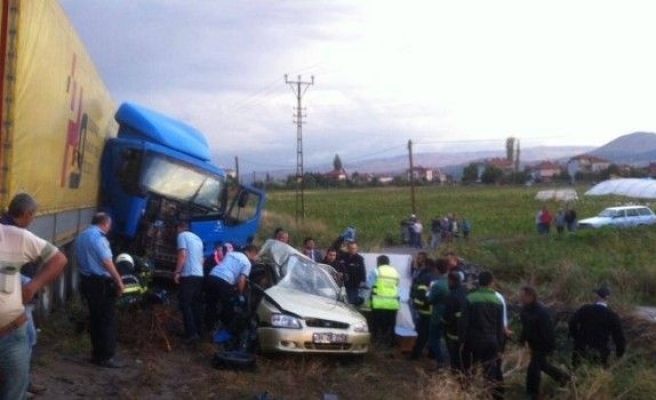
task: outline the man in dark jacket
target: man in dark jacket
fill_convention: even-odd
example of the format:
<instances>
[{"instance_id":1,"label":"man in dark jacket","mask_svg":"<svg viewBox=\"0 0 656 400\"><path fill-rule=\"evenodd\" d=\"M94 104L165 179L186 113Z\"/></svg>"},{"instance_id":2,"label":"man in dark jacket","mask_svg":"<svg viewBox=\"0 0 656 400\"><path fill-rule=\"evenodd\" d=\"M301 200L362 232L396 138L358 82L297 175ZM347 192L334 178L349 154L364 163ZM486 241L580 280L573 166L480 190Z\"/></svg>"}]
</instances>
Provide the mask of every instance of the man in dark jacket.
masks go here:
<instances>
[{"instance_id":1,"label":"man in dark jacket","mask_svg":"<svg viewBox=\"0 0 656 400\"><path fill-rule=\"evenodd\" d=\"M366 271L363 257L358 252L358 244L354 241L350 241L347 246L347 253L343 255L341 259L345 267L346 274L344 283L349 303L359 306L364 301L359 295L359 289L365 285L366 281Z\"/></svg>"},{"instance_id":2,"label":"man in dark jacket","mask_svg":"<svg viewBox=\"0 0 656 400\"><path fill-rule=\"evenodd\" d=\"M463 368L466 374L471 375L474 365L482 365L485 377L491 383L493 399L503 399L503 375L500 370L500 365L497 361L501 355L505 338L504 334L503 305L496 293L492 288L494 280L492 273L488 271L484 271L479 274L479 288L467 295L463 313L459 321L458 335L462 348L462 356Z\"/></svg>"},{"instance_id":3,"label":"man in dark jacket","mask_svg":"<svg viewBox=\"0 0 656 400\"><path fill-rule=\"evenodd\" d=\"M444 323L445 339L447 350L449 354L450 367L452 372L457 373L462 372L462 365L459 342L458 331L458 322L461 316L466 303L467 290L461 282L461 274L456 271L451 271L448 275L448 279L449 293L447 297L443 319Z\"/></svg>"},{"instance_id":4,"label":"man in dark jacket","mask_svg":"<svg viewBox=\"0 0 656 400\"><path fill-rule=\"evenodd\" d=\"M623 357L626 346L626 341L619 316L609 308L607 302L611 292L605 285L594 291L596 298L596 303L583 305L569 321L569 334L574 340L574 347L571 364L575 367L579 365L582 359L607 366L610 353L609 340L612 336L615 347L616 358Z\"/></svg>"},{"instance_id":5,"label":"man in dark jacket","mask_svg":"<svg viewBox=\"0 0 656 400\"><path fill-rule=\"evenodd\" d=\"M558 382L563 385L569 381L570 377L567 373L549 363L547 357L555 348L555 334L553 324L550 316L544 306L538 302L537 294L534 288L527 286L521 289L520 297L523 307L520 315L522 328L520 339L520 343L527 343L531 352L531 356L526 377L526 388L529 399L538 399L541 376L542 371Z\"/></svg>"}]
</instances>

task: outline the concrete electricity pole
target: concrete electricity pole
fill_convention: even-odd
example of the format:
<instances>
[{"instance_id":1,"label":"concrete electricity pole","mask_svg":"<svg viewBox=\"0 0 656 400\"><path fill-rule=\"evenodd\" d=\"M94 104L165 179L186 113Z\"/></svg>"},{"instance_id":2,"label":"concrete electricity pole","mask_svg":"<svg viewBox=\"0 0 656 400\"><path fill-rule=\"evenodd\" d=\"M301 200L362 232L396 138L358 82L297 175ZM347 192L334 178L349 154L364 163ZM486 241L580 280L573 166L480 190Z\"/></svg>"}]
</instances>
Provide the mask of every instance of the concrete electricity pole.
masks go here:
<instances>
[{"instance_id":1,"label":"concrete electricity pole","mask_svg":"<svg viewBox=\"0 0 656 400\"><path fill-rule=\"evenodd\" d=\"M412 140L408 140L409 163L409 176L411 191L411 206L412 214L416 214L415 186L413 156L413 145Z\"/></svg>"},{"instance_id":2,"label":"concrete electricity pole","mask_svg":"<svg viewBox=\"0 0 656 400\"><path fill-rule=\"evenodd\" d=\"M238 185L240 182L240 176L239 165L239 161L238 156L235 156L235 180Z\"/></svg>"},{"instance_id":3,"label":"concrete electricity pole","mask_svg":"<svg viewBox=\"0 0 656 400\"><path fill-rule=\"evenodd\" d=\"M297 104L295 116L295 122L297 126L297 152L296 175L296 206L295 221L298 225L299 217L302 222L305 216L304 193L304 169L303 156L302 133L303 117L302 98L309 87L314 84L314 76L312 76L310 82L305 82L301 80L300 74L297 81L289 81L286 73L285 78L285 83L289 85L294 93L297 100Z\"/></svg>"}]
</instances>

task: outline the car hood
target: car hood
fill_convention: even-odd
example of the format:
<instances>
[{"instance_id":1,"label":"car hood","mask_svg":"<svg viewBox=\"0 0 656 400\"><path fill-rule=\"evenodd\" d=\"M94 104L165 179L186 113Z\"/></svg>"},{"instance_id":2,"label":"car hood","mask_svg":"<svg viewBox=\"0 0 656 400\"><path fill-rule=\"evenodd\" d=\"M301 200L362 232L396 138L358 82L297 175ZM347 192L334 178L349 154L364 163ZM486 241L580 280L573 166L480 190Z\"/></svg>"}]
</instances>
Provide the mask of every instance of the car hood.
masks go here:
<instances>
[{"instance_id":1,"label":"car hood","mask_svg":"<svg viewBox=\"0 0 656 400\"><path fill-rule=\"evenodd\" d=\"M596 226L599 225L604 225L609 224L612 220L612 218L608 217L600 217L596 216L598 217L593 217L580 220L579 220L578 224L584 224Z\"/></svg>"},{"instance_id":2,"label":"car hood","mask_svg":"<svg viewBox=\"0 0 656 400\"><path fill-rule=\"evenodd\" d=\"M327 297L309 294L295 289L277 286L275 286L264 291L286 311L291 312L305 318L313 318L329 320L351 324L365 321L365 318L356 310L352 306L341 301L333 300Z\"/></svg>"}]
</instances>

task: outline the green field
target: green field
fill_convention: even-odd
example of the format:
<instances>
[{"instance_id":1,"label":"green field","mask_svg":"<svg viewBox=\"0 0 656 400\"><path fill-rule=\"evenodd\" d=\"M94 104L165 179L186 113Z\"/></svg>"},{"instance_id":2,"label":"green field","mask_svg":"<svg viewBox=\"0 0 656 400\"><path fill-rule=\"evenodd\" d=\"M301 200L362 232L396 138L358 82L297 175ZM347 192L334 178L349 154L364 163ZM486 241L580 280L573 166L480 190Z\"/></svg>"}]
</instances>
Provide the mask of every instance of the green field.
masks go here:
<instances>
[{"instance_id":1,"label":"green field","mask_svg":"<svg viewBox=\"0 0 656 400\"><path fill-rule=\"evenodd\" d=\"M504 286L515 287L525 283L535 284L544 296L558 302L580 302L586 300L590 287L606 282L616 289L615 300L622 304L637 302L656 305L656 258L651 244L656 243L656 227L644 227L628 230L615 230L585 231L558 237L554 230L549 237L539 236L536 232L534 217L539 208L546 203L553 212L565 204L553 201L545 202L535 200L536 193L543 188L474 186L470 187L443 187L432 186L416 188L416 214L424 222L424 231L428 232L431 218L451 212L472 221L472 235L469 241L458 241L451 246L462 256L472 262L483 265L497 273ZM375 189L310 191L305 193L306 215L305 222L297 226L294 220L295 208L295 192L287 191L269 193L267 212L260 239L268 238L277 226L285 227L291 232L292 244L300 248L304 236L312 235L324 249L351 223L357 227L361 248L371 250L401 245L400 222L411 213L410 188L382 188ZM578 187L579 200L573 204L580 218L594 216L605 207L627 202L627 199L600 197L583 197L586 187Z\"/></svg>"},{"instance_id":2,"label":"green field","mask_svg":"<svg viewBox=\"0 0 656 400\"><path fill-rule=\"evenodd\" d=\"M591 299L592 289L602 283L608 283L613 291L611 306L620 312L629 343L627 354L608 369L585 367L576 370L574 382L565 391L545 376L542 385L543 399L634 400L656 399L656 329L654 321L634 315L636 304L656 304L656 226L625 230L584 231L562 237L537 235L533 217L543 203L533 199L539 188L475 187L422 187L417 190L417 214L427 227L432 216L453 212L474 222L471 240L455 242L452 246L463 258L492 270L498 278L498 288L507 298L516 338L519 333L517 311L519 287L527 283L535 285L542 299L557 316L558 350L551 360L563 366L569 365L571 344L567 337L567 318L572 310ZM258 356L256 372L214 370L209 365L216 348L208 342L197 348L185 346L171 334L172 352L164 352L161 338L168 323L158 328L147 309L121 313L120 346L121 358L136 360L130 368L117 371L99 371L84 361L89 351L88 336L73 325L74 315L85 314L79 301L70 303L69 310L48 321L39 340L42 355L35 365L35 373L48 387L47 398L114 398L125 399L184 398L251 399L267 390L274 399L296 400L321 399L324 393L336 394L340 400L476 400L485 398L481 385L473 385L464 391L447 371L434 371L434 362L425 358L413 363L397 350L374 346L368 354L360 358L296 355ZM400 221L410 214L409 188L383 188L379 189L314 191L306 193L306 220L299 227L294 223L295 192L270 192L267 212L258 243L269 237L278 225L290 230L293 245L299 247L304 237L311 234L323 249L350 224L356 225L362 250L398 250L400 246ZM503 355L507 399L524 399L528 352L515 340L510 340ZM603 208L624 200L608 198L584 198L575 204L580 217L592 216ZM178 309L170 306L171 319L178 316ZM558 203L547 203L554 210Z\"/></svg>"},{"instance_id":3,"label":"green field","mask_svg":"<svg viewBox=\"0 0 656 400\"><path fill-rule=\"evenodd\" d=\"M498 279L497 285L512 306L518 304L517 293L521 285L530 284L536 287L543 302L566 314L591 299L592 289L603 283L613 288L612 306L622 314L629 343L629 353L609 370L594 369L579 371L574 392L560 393L552 387L545 398L602 399L641 399L656 398L656 389L653 378L656 373L652 360L656 352L656 331L654 323L634 316L636 305L656 305L656 226L620 230L610 229L580 231L558 237L553 229L548 237L537 235L534 219L536 213L545 203L553 213L565 204L554 201L543 202L535 199L537 191L551 187L417 187L416 214L424 224L424 232L429 231L430 219L451 212L472 221L472 235L469 241L460 240L448 246L469 261L493 270ZM323 249L351 223L357 227L360 246L364 251L401 246L400 222L411 213L410 188L380 188L355 190L340 189L305 192L306 218L303 224L295 224L295 192L270 192L266 216L260 239L267 239L278 225L290 230L293 245L300 247L304 236L312 235ZM580 219L593 216L606 207L631 202L630 199L607 197L584 197L587 187L578 187L579 200L572 203ZM562 319L557 326L561 348L556 358L567 365L570 350L566 332L566 319ZM523 386L524 370L520 367L516 373L510 372L507 380L514 389L507 398L519 398ZM511 345L507 359L522 358L519 346ZM474 398L478 396L451 394L442 398ZM431 254L437 258L445 248ZM514 328L519 329L515 315Z\"/></svg>"}]
</instances>

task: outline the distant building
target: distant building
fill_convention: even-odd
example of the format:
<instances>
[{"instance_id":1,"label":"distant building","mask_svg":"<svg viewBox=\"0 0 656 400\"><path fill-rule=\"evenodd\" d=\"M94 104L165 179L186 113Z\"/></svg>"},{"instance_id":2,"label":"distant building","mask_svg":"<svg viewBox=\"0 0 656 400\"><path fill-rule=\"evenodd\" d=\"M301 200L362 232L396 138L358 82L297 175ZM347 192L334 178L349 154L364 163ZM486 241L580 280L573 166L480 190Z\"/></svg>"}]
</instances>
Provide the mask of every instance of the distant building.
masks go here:
<instances>
[{"instance_id":1,"label":"distant building","mask_svg":"<svg viewBox=\"0 0 656 400\"><path fill-rule=\"evenodd\" d=\"M587 154L583 154L574 157L569 160L567 164L567 170L573 183L577 173L596 173L605 170L610 166L611 162L605 159L595 156Z\"/></svg>"},{"instance_id":2,"label":"distant building","mask_svg":"<svg viewBox=\"0 0 656 400\"><path fill-rule=\"evenodd\" d=\"M510 174L515 172L515 164L512 160L508 160L504 158L491 158L475 163L477 170L477 182L480 183L482 178L483 174L488 167L493 167L497 168L502 171L504 175Z\"/></svg>"},{"instance_id":3,"label":"distant building","mask_svg":"<svg viewBox=\"0 0 656 400\"><path fill-rule=\"evenodd\" d=\"M505 173L510 173L514 172L515 168L515 164L514 164L513 160L509 160L504 158L493 158L485 161L485 167L495 167L501 169Z\"/></svg>"},{"instance_id":4,"label":"distant building","mask_svg":"<svg viewBox=\"0 0 656 400\"><path fill-rule=\"evenodd\" d=\"M412 178L416 180L420 180L428 182L433 182L433 172L432 168L428 168L420 166L415 166L412 170L408 169L407 171L408 179Z\"/></svg>"},{"instance_id":5,"label":"distant building","mask_svg":"<svg viewBox=\"0 0 656 400\"><path fill-rule=\"evenodd\" d=\"M433 170L433 182L438 183L441 185L447 184L449 180L449 177L443 170L439 169L435 169L437 170Z\"/></svg>"},{"instance_id":6,"label":"distant building","mask_svg":"<svg viewBox=\"0 0 656 400\"><path fill-rule=\"evenodd\" d=\"M392 183L394 179L391 175L386 174L384 175L380 175L376 176L377 181L381 184L388 184Z\"/></svg>"},{"instance_id":7,"label":"distant building","mask_svg":"<svg viewBox=\"0 0 656 400\"><path fill-rule=\"evenodd\" d=\"M562 168L560 164L556 162L548 161L543 161L531 167L530 168L532 177L535 180L543 182L550 182L557 176L561 174Z\"/></svg>"},{"instance_id":8,"label":"distant building","mask_svg":"<svg viewBox=\"0 0 656 400\"><path fill-rule=\"evenodd\" d=\"M656 178L656 162L650 162L648 166L647 165L647 170L648 176L653 177L651 178Z\"/></svg>"},{"instance_id":9,"label":"distant building","mask_svg":"<svg viewBox=\"0 0 656 400\"><path fill-rule=\"evenodd\" d=\"M585 173L598 172L602 171L606 169L610 166L611 162L605 159L596 156L584 154L583 155L579 155L572 158L568 161L568 170L573 167L576 168L576 172L583 172Z\"/></svg>"},{"instance_id":10,"label":"distant building","mask_svg":"<svg viewBox=\"0 0 656 400\"><path fill-rule=\"evenodd\" d=\"M347 178L347 174L343 167L340 169L335 169L326 173L322 174L327 178L336 181L345 181Z\"/></svg>"},{"instance_id":11,"label":"distant building","mask_svg":"<svg viewBox=\"0 0 656 400\"><path fill-rule=\"evenodd\" d=\"M351 174L351 181L358 184L368 183L372 182L375 178L374 174L368 173L363 173L355 172Z\"/></svg>"}]
</instances>

